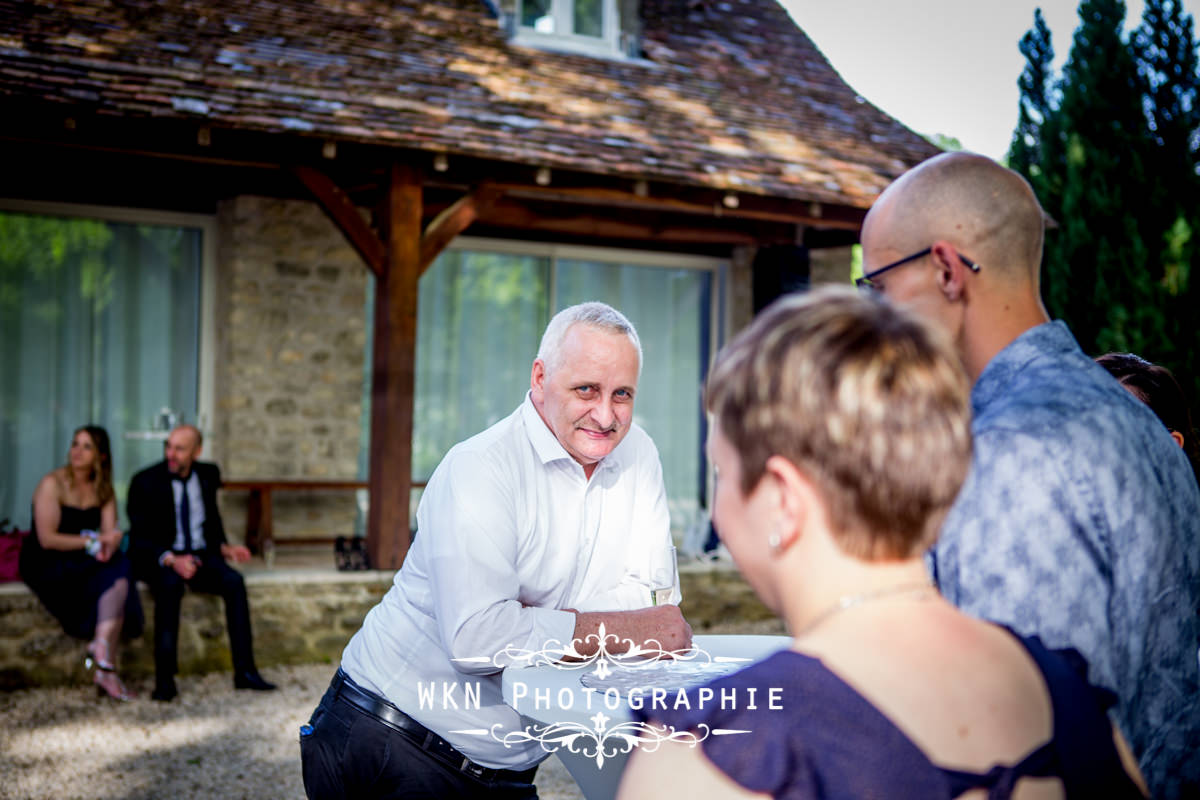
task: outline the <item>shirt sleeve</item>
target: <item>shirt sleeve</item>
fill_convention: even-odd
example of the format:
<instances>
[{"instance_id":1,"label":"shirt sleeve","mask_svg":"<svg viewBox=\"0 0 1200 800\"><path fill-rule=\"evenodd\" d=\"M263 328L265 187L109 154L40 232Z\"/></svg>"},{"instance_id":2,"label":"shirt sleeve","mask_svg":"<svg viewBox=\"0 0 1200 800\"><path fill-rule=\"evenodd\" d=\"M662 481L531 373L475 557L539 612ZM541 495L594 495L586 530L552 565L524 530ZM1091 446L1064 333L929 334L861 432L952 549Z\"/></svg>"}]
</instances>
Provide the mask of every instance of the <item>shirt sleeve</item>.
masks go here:
<instances>
[{"instance_id":1,"label":"shirt sleeve","mask_svg":"<svg viewBox=\"0 0 1200 800\"><path fill-rule=\"evenodd\" d=\"M506 649L540 650L555 642L569 643L574 633L575 617L571 612L547 608L525 607L517 600L520 588L517 565L519 536L516 504L517 490L509 477L482 458L449 456L448 472L428 486L421 502L435 509L436 527L426 533L429 552L429 582L433 590L434 614L442 641L451 659L481 659L454 662L461 672L484 674L498 671L490 660Z\"/></svg>"},{"instance_id":2,"label":"shirt sleeve","mask_svg":"<svg viewBox=\"0 0 1200 800\"><path fill-rule=\"evenodd\" d=\"M1162 493L1162 484L1136 471L1145 465L1118 460L1100 449L1096 434L1066 421L1058 435L992 429L976 437L976 461L933 553L939 585L946 597L968 613L1006 624L1026 635L1037 634L1050 648L1076 647L1090 663L1089 682L1115 691L1120 699L1115 718L1138 756L1152 788L1170 781L1168 774L1200 779L1200 729L1195 722L1198 711L1195 557L1186 527L1167 515L1180 498Z\"/></svg>"}]
</instances>

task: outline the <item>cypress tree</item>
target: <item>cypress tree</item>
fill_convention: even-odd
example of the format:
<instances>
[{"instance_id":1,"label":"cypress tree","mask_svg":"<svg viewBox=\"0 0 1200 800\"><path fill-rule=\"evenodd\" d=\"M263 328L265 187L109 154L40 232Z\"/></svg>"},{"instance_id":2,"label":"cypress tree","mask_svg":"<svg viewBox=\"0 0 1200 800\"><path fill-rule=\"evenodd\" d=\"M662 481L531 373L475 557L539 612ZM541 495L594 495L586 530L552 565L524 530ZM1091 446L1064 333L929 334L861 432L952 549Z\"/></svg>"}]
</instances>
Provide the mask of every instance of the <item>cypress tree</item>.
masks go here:
<instances>
[{"instance_id":1,"label":"cypress tree","mask_svg":"<svg viewBox=\"0 0 1200 800\"><path fill-rule=\"evenodd\" d=\"M1068 322L1085 351L1095 353L1118 349L1145 353L1165 336L1163 316L1149 264L1150 249L1145 238L1148 224L1140 213L1154 182L1148 180L1149 152L1152 146L1143 109L1142 86L1132 54L1120 36L1126 10L1122 0L1084 0L1079 7L1080 22L1060 84L1061 101L1043 135L1043 161L1046 171L1061 175L1061 203L1056 215L1060 228L1048 235L1044 272L1052 289L1051 310ZM1055 175L1046 176L1052 193Z\"/></svg>"},{"instance_id":2,"label":"cypress tree","mask_svg":"<svg viewBox=\"0 0 1200 800\"><path fill-rule=\"evenodd\" d=\"M1017 126L1014 132L1007 159L1008 165L1031 181L1042 174L1041 128L1052 112L1049 94L1052 64L1054 55L1050 33L1040 9L1035 9L1033 28L1026 32L1019 42L1019 50L1026 59L1026 65L1018 81L1020 95Z\"/></svg>"},{"instance_id":3,"label":"cypress tree","mask_svg":"<svg viewBox=\"0 0 1200 800\"><path fill-rule=\"evenodd\" d=\"M1040 9L1035 9L1033 26L1020 40L1019 49L1026 59L1026 65L1018 81L1019 95L1018 121L1007 158L1008 165L1029 181L1048 216L1055 221L1061 215L1062 183L1065 171L1063 150L1057 130L1059 125L1057 106L1052 99L1052 65L1054 57L1051 35ZM1043 261L1041 280L1043 297L1052 317L1066 319L1070 289L1068 273L1046 269L1050 260L1047 256Z\"/></svg>"},{"instance_id":4,"label":"cypress tree","mask_svg":"<svg viewBox=\"0 0 1200 800\"><path fill-rule=\"evenodd\" d=\"M1200 139L1200 81L1192 16L1183 12L1181 0L1147 0L1140 27L1133 33L1132 44L1142 84L1149 133L1155 145L1151 153L1150 172L1156 182L1147 204L1147 215L1157 226L1158 238L1147 241L1153 248L1153 274L1165 299L1167 331L1160 353L1149 356L1165 363L1174 370L1193 399L1200 397L1200 331L1194 319L1200 307L1200 229L1200 179L1197 174Z\"/></svg>"}]
</instances>

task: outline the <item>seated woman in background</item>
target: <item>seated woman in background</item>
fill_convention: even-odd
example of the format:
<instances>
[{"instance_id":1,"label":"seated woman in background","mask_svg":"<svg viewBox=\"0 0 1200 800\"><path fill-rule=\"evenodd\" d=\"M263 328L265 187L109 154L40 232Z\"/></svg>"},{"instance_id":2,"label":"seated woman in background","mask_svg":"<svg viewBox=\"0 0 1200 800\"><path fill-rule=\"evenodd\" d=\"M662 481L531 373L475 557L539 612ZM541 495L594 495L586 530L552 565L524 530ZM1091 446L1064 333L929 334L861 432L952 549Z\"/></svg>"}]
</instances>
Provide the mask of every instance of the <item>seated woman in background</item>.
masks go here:
<instances>
[{"instance_id":1,"label":"seated woman in background","mask_svg":"<svg viewBox=\"0 0 1200 800\"><path fill-rule=\"evenodd\" d=\"M20 570L22 578L72 637L89 640L86 663L100 692L120 701L133 697L116 674L115 661L117 645L123 630L127 636L139 636L144 622L140 600L132 579L130 562L120 548L123 535L116 527L117 514L112 482L112 463L109 437L102 427L85 425L74 433L66 465L50 472L38 483L33 500L34 535L27 537L20 556Z\"/></svg>"},{"instance_id":2,"label":"seated woman in background","mask_svg":"<svg viewBox=\"0 0 1200 800\"><path fill-rule=\"evenodd\" d=\"M936 593L922 560L966 476L971 455L968 381L948 343L914 316L850 289L825 289L779 301L766 310L720 354L708 380L706 403L714 418L709 452L717 474L713 515L717 530L744 576L767 606L784 617L794 638L792 647L713 683L708 704L692 689L689 703L645 712L644 719L696 734L700 747L671 742L634 752L621 785L620 798L660 797L665 786L677 797L879 798L1026 797L1141 797L1132 778L1138 766L1104 714L1116 697L1089 686L1081 657L1047 650L1039 641L962 614ZM746 698L755 686L758 703L725 703L723 697ZM763 700L778 691L776 707Z\"/></svg>"},{"instance_id":3,"label":"seated woman in background","mask_svg":"<svg viewBox=\"0 0 1200 800\"><path fill-rule=\"evenodd\" d=\"M1173 374L1165 367L1153 364L1134 354L1113 352L1099 356L1095 360L1120 382L1124 388L1146 405L1158 416L1190 461L1194 473L1200 480L1200 443L1197 439L1183 390Z\"/></svg>"}]
</instances>

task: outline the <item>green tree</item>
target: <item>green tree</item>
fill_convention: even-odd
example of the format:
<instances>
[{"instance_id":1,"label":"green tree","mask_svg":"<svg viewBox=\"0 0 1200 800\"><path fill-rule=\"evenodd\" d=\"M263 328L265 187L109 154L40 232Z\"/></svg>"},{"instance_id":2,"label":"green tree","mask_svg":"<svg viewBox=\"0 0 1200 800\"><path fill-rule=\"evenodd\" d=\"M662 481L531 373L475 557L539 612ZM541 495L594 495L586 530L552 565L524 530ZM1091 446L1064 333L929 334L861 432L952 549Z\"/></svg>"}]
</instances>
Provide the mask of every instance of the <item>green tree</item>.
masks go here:
<instances>
[{"instance_id":1,"label":"green tree","mask_svg":"<svg viewBox=\"0 0 1200 800\"><path fill-rule=\"evenodd\" d=\"M1170 223L1145 212L1146 201L1161 192L1154 174L1158 146L1149 129L1145 84L1130 47L1121 36L1126 8L1121 0L1084 0L1079 7L1080 26L1075 31L1069 57L1053 93L1048 91L1051 50L1048 32L1037 14L1034 27L1021 42L1028 63L1021 82L1021 116L1009 162L1028 177L1047 211L1059 224L1048 236L1042 273L1048 310L1068 323L1085 351L1129 350L1160 360L1168 330L1157 256Z\"/></svg>"},{"instance_id":2,"label":"green tree","mask_svg":"<svg viewBox=\"0 0 1200 800\"><path fill-rule=\"evenodd\" d=\"M1026 59L1026 65L1018 81L1020 95L1017 126L1014 132L1008 155L1008 165L1033 183L1041 177L1042 154L1041 133L1043 125L1050 116L1051 108L1049 92L1054 54L1051 36L1040 9L1035 9L1034 26L1020 39L1019 50Z\"/></svg>"},{"instance_id":3,"label":"green tree","mask_svg":"<svg viewBox=\"0 0 1200 800\"><path fill-rule=\"evenodd\" d=\"M1200 180L1197 176L1197 161L1200 148L1200 82L1193 18L1184 12L1180 0L1147 0L1141 24L1131 39L1142 83L1149 133L1155 145L1151 154L1150 171L1157 183L1143 207L1147 218L1157 222L1161 230L1157 239L1152 241L1152 268L1164 294L1168 334L1160 359L1178 373L1186 387L1191 376L1193 397L1200 397L1200 330L1194 320L1200 301L1200 273L1200 245L1195 234L1200 218Z\"/></svg>"},{"instance_id":4,"label":"green tree","mask_svg":"<svg viewBox=\"0 0 1200 800\"><path fill-rule=\"evenodd\" d=\"M962 143L958 138L942 133L935 133L923 136L926 140L943 150L949 152L964 150Z\"/></svg>"}]
</instances>

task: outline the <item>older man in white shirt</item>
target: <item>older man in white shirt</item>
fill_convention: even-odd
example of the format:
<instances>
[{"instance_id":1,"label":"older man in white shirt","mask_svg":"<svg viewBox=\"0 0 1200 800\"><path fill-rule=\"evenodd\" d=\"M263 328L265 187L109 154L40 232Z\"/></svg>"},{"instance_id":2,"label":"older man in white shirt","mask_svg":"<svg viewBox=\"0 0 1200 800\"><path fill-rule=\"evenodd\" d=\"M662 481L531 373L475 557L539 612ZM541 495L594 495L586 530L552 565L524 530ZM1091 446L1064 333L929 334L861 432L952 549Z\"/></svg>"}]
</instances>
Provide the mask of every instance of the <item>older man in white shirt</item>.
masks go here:
<instances>
[{"instance_id":1,"label":"older man in white shirt","mask_svg":"<svg viewBox=\"0 0 1200 800\"><path fill-rule=\"evenodd\" d=\"M537 651L574 642L580 655L595 651L599 627L625 641L657 640L665 650L690 646L691 630L675 605L650 605L648 569L654 554L670 546L669 523L660 460L652 440L631 420L642 355L636 332L624 315L601 303L587 303L560 311L548 325L532 368L530 393L511 416L451 449L430 479L417 514L419 534L390 591L369 614L343 654L341 667L301 736L304 783L309 798L537 797L531 779L546 753L537 741L505 746L498 737L521 728L519 714L502 700L500 673L491 660L508 647ZM483 728L499 735L484 737L462 733Z\"/></svg>"}]
</instances>

